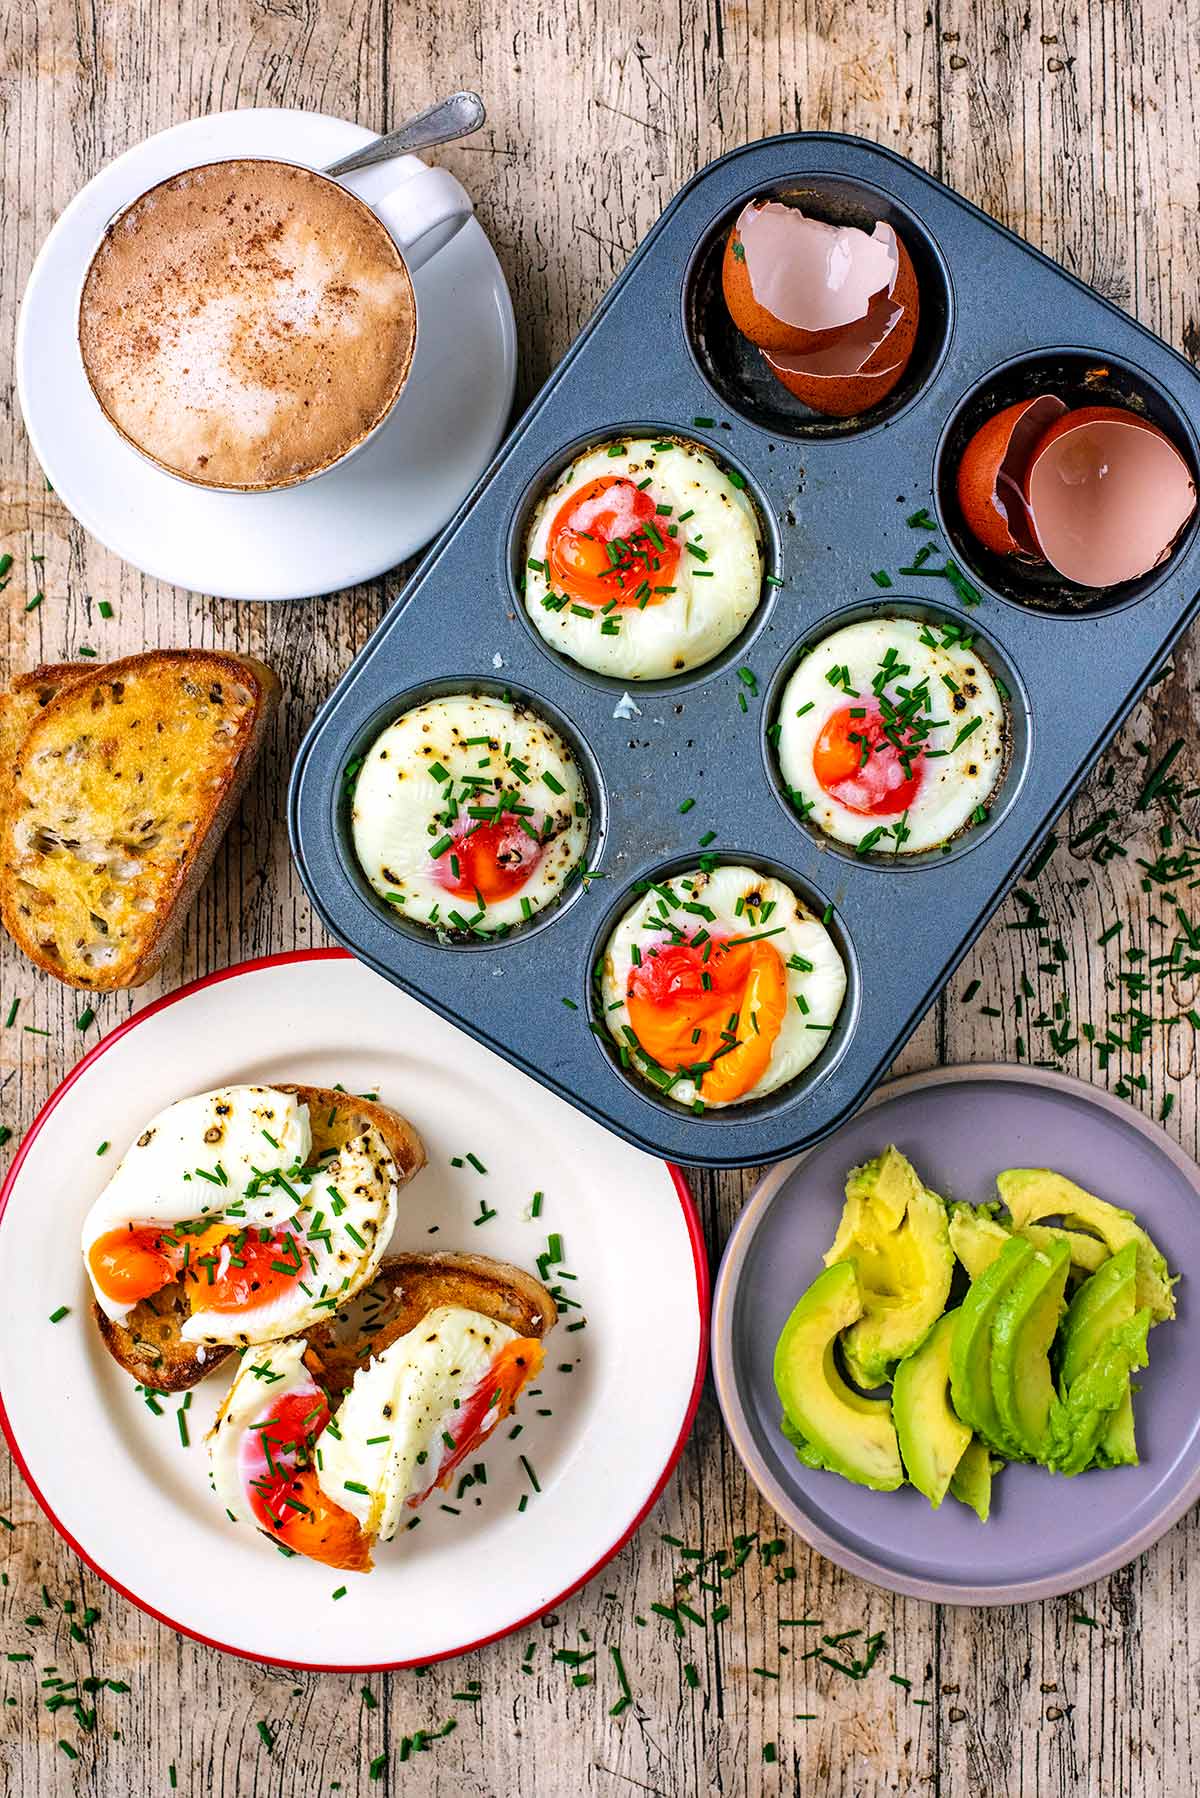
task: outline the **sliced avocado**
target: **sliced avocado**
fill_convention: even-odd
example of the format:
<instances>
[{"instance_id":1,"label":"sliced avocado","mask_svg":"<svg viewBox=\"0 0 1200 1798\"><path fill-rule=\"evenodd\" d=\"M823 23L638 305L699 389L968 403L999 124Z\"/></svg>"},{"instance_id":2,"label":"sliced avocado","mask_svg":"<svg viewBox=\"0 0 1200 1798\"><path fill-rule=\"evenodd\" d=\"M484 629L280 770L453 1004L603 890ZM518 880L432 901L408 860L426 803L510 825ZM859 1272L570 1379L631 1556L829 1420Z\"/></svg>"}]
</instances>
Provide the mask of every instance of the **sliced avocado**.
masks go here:
<instances>
[{"instance_id":1,"label":"sliced avocado","mask_svg":"<svg viewBox=\"0 0 1200 1798\"><path fill-rule=\"evenodd\" d=\"M1066 1398L1051 1416L1045 1463L1052 1469L1068 1475L1080 1473L1092 1464L1109 1423L1119 1414L1124 1400L1129 1396L1131 1370L1147 1365L1147 1335L1151 1321L1150 1307L1143 1307L1130 1319L1114 1327L1070 1387Z\"/></svg>"},{"instance_id":2,"label":"sliced avocado","mask_svg":"<svg viewBox=\"0 0 1200 1798\"><path fill-rule=\"evenodd\" d=\"M905 1469L912 1484L926 1496L935 1511L939 1507L972 1436L971 1428L960 1421L950 1401L950 1355L958 1314L956 1308L943 1314L918 1350L901 1361L895 1371L892 1398L892 1412Z\"/></svg>"},{"instance_id":3,"label":"sliced avocado","mask_svg":"<svg viewBox=\"0 0 1200 1798\"><path fill-rule=\"evenodd\" d=\"M1059 1391L1065 1400L1114 1329L1133 1319L1135 1307L1137 1244L1132 1240L1080 1286L1069 1306L1060 1331ZM1099 1433L1096 1442L1096 1457L1106 1465L1138 1464L1131 1388L1128 1380L1120 1402Z\"/></svg>"},{"instance_id":4,"label":"sliced avocado","mask_svg":"<svg viewBox=\"0 0 1200 1798\"><path fill-rule=\"evenodd\" d=\"M1110 1255L1106 1244L1097 1237L1078 1231L1040 1224L1030 1224L1015 1232L993 1215L991 1206L974 1206L956 1201L950 1208L949 1229L951 1244L959 1260L973 1280L997 1257L1011 1234L1019 1233L1044 1252L1056 1241L1066 1241L1071 1252L1072 1267L1088 1273L1097 1270Z\"/></svg>"},{"instance_id":5,"label":"sliced avocado","mask_svg":"<svg viewBox=\"0 0 1200 1798\"><path fill-rule=\"evenodd\" d=\"M950 1242L956 1256L972 1280L978 1277L998 1256L1010 1238L1010 1230L994 1218L988 1207L976 1207L964 1202L955 1202L950 1206L948 1228Z\"/></svg>"},{"instance_id":6,"label":"sliced avocado","mask_svg":"<svg viewBox=\"0 0 1200 1798\"><path fill-rule=\"evenodd\" d=\"M1065 1241L1070 1251L1072 1269L1089 1274L1094 1272L1110 1258L1110 1252L1107 1244L1097 1237L1078 1230L1043 1224L1029 1224L1019 1232L1045 1253L1055 1241Z\"/></svg>"},{"instance_id":7,"label":"sliced avocado","mask_svg":"<svg viewBox=\"0 0 1200 1798\"><path fill-rule=\"evenodd\" d=\"M989 1518L993 1475L1004 1463L994 1458L989 1448L979 1437L973 1434L951 1478L949 1489L954 1497L975 1511L981 1522L987 1522Z\"/></svg>"},{"instance_id":8,"label":"sliced avocado","mask_svg":"<svg viewBox=\"0 0 1200 1798\"><path fill-rule=\"evenodd\" d=\"M997 1176L998 1191L1013 1217L1014 1227L1020 1229L1048 1216L1061 1215L1068 1227L1089 1230L1102 1239L1112 1255L1131 1241L1137 1244L1137 1306L1150 1306L1153 1323L1168 1320L1176 1315L1172 1287L1177 1276L1171 1276L1164 1256L1131 1214L1095 1196L1064 1176L1047 1169L1008 1169Z\"/></svg>"},{"instance_id":9,"label":"sliced avocado","mask_svg":"<svg viewBox=\"0 0 1200 1798\"><path fill-rule=\"evenodd\" d=\"M853 1259L857 1268L865 1315L845 1332L842 1345L849 1373L861 1385L874 1388L889 1378L893 1364L917 1349L942 1313L948 1296L954 1264L943 1201L923 1186L914 1169L893 1145L883 1155L852 1171L846 1182L846 1202L834 1243L824 1258L828 1267Z\"/></svg>"},{"instance_id":10,"label":"sliced avocado","mask_svg":"<svg viewBox=\"0 0 1200 1798\"><path fill-rule=\"evenodd\" d=\"M1061 1327L1059 1366L1060 1389L1064 1397L1096 1354L1113 1328L1133 1318L1135 1305L1137 1244L1130 1241L1079 1287L1068 1308Z\"/></svg>"},{"instance_id":11,"label":"sliced avocado","mask_svg":"<svg viewBox=\"0 0 1200 1798\"><path fill-rule=\"evenodd\" d=\"M823 1271L803 1295L787 1320L775 1349L774 1381L786 1417L805 1446L799 1453L808 1466L820 1465L852 1481L879 1490L892 1490L902 1485L904 1477L889 1401L867 1399L848 1388L836 1366L835 1345L839 1334L863 1317L863 1302L855 1266L847 1260Z\"/></svg>"},{"instance_id":12,"label":"sliced avocado","mask_svg":"<svg viewBox=\"0 0 1200 1798\"><path fill-rule=\"evenodd\" d=\"M1031 1243L1015 1236L1005 1244L998 1258L973 1281L960 1307L951 1350L950 1368L952 1401L956 1414L989 1444L1012 1456L1019 1451L1006 1440L993 1398L991 1379L992 1328L998 1306L1011 1286L1035 1256Z\"/></svg>"},{"instance_id":13,"label":"sliced avocado","mask_svg":"<svg viewBox=\"0 0 1200 1798\"><path fill-rule=\"evenodd\" d=\"M1043 1456L1051 1413L1057 1402L1048 1355L1064 1309L1064 1292L1071 1262L1067 1244L1058 1241L1045 1253L1037 1249L1004 1295L994 1315L992 1330L991 1376L992 1391L1003 1434L1026 1457L1037 1460Z\"/></svg>"}]
</instances>

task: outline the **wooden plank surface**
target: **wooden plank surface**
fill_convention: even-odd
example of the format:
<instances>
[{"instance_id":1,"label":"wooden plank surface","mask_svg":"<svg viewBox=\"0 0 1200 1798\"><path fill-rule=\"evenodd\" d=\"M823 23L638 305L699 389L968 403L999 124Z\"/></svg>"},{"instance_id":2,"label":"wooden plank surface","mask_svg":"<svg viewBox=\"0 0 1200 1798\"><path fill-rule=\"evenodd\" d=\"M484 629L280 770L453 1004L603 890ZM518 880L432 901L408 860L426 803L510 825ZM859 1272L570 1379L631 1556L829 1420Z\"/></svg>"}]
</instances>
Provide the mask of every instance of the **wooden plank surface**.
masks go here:
<instances>
[{"instance_id":1,"label":"wooden plank surface","mask_svg":"<svg viewBox=\"0 0 1200 1798\"><path fill-rule=\"evenodd\" d=\"M8 1461L0 1461L1 1559L0 1650L34 1657L0 1664L0 1793L22 1798L65 1791L129 1798L173 1790L195 1795L423 1792L435 1798L789 1792L1017 1795L1189 1794L1196 1789L1200 1585L1194 1513L1133 1567L1074 1597L996 1614L945 1610L892 1598L839 1573L778 1528L731 1454L709 1393L677 1474L650 1522L603 1576L538 1627L447 1668L362 1680L254 1669L182 1641L104 1589L58 1541ZM488 131L443 156L470 188L510 280L520 328L523 398L535 391L675 189L709 158L746 139L794 127L856 131L897 148L977 201L1193 356L1200 350L1196 0L1087 7L869 0L849 9L828 0L543 6L518 0L129 1L3 0L0 63L0 337L6 357L21 291L37 247L66 201L106 160L151 131L203 111L246 105L304 105L384 128L439 93L472 85L488 98ZM282 673L288 699L263 764L176 952L154 986L98 1004L100 1031L179 982L246 956L323 940L290 867L283 821L287 770L307 720L399 590L399 574L333 600L270 609L191 595L146 580L93 543L45 488L5 379L0 538L16 559L0 620L7 669L93 647L106 657L150 645L221 644L262 655ZM902 1056L901 1067L1029 1054L1128 1090L1149 1114L1174 1094L1169 1126L1190 1153L1197 1152L1196 1037L1188 1027L1150 1028L1143 1051L1103 1054L1077 1029L1119 1010L1128 948L1159 949L1136 858L1158 854L1162 807L1136 808L1148 766L1183 736L1176 774L1196 780L1200 641L1192 634L1057 832L1061 844L1028 890L1067 956L1049 975L1021 899L1009 902ZM77 999L3 950L0 996L21 998L21 1025L0 1035L0 1114L16 1138L94 1034L76 1031ZM648 1607L669 1595L677 1561L662 1532L710 1552L755 1533L723 1623L677 1641ZM783 1651L780 1614L887 1632L884 1658L862 1683ZM63 1678L110 1677L131 1689L97 1693L95 1730L45 1706L38 1681L49 1662ZM695 1180L713 1261L754 1176L725 1174ZM601 1651L596 1685L575 1689L551 1651L578 1645L585 1629ZM620 1641L637 1703L615 1721L607 1642ZM100 1608L82 1644L40 1593ZM424 1754L400 1761L402 1737L455 1716L459 1727ZM1048 1048L1055 1007L1068 999L1073 1026ZM1072 850L1069 843L1109 809L1115 819ZM533 1674L520 1671L528 1639L539 1645ZM1095 940L1117 919L1125 931L1102 949ZM453 1700L478 1679L481 1703Z\"/></svg>"}]
</instances>

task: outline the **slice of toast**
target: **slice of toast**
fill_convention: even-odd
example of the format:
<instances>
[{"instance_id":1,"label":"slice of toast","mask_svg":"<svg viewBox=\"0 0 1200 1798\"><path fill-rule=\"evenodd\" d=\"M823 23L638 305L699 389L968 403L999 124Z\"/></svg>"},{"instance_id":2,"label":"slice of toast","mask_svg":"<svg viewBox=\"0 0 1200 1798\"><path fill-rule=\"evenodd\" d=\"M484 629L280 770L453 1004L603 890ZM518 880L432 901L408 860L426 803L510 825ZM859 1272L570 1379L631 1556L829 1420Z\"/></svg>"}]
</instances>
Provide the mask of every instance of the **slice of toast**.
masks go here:
<instances>
[{"instance_id":1,"label":"slice of toast","mask_svg":"<svg viewBox=\"0 0 1200 1798\"><path fill-rule=\"evenodd\" d=\"M105 665L97 663L42 664L28 673L12 677L8 690L0 694L0 771L6 786L16 767L21 746L27 733L46 706L65 686L102 674Z\"/></svg>"},{"instance_id":2,"label":"slice of toast","mask_svg":"<svg viewBox=\"0 0 1200 1798\"><path fill-rule=\"evenodd\" d=\"M104 1343L117 1362L138 1382L155 1391L176 1392L188 1389L222 1363L233 1350L224 1346L206 1346L182 1341L181 1331L191 1312L186 1285L182 1281L137 1304L122 1323L113 1322L94 1304L93 1311ZM335 1090L281 1082L275 1090L292 1092L308 1106L314 1159L373 1129L379 1133L396 1167L399 1186L404 1187L425 1163L424 1145L415 1129L401 1114L382 1104Z\"/></svg>"},{"instance_id":3,"label":"slice of toast","mask_svg":"<svg viewBox=\"0 0 1200 1798\"><path fill-rule=\"evenodd\" d=\"M336 1399L346 1393L359 1367L416 1327L429 1311L440 1306L461 1306L502 1322L522 1336L541 1339L555 1326L558 1309L543 1283L519 1267L472 1253L410 1252L388 1257L339 1322L309 1330L306 1362L312 1372Z\"/></svg>"},{"instance_id":4,"label":"slice of toast","mask_svg":"<svg viewBox=\"0 0 1200 1798\"><path fill-rule=\"evenodd\" d=\"M97 991L140 985L157 970L206 872L259 751L278 701L280 685L272 671L251 658L216 651L152 651L81 673L72 665L37 671L43 682L15 686L3 727L5 734L27 724L15 753L0 825L0 919L33 963L71 986Z\"/></svg>"}]
</instances>

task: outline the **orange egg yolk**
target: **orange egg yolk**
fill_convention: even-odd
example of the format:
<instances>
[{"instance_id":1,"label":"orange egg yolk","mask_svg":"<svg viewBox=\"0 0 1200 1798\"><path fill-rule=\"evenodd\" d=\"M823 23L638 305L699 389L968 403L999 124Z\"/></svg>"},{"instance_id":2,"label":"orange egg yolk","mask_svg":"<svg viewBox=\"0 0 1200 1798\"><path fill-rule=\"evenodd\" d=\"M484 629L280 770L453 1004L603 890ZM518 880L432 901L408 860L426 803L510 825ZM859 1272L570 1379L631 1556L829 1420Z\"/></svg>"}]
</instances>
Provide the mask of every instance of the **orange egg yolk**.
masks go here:
<instances>
[{"instance_id":1,"label":"orange egg yolk","mask_svg":"<svg viewBox=\"0 0 1200 1798\"><path fill-rule=\"evenodd\" d=\"M543 844L523 826L531 821L504 812L498 820L485 822L473 828L468 822L433 863L434 880L448 892L471 900L477 895L488 904L519 894L542 859Z\"/></svg>"},{"instance_id":2,"label":"orange egg yolk","mask_svg":"<svg viewBox=\"0 0 1200 1798\"><path fill-rule=\"evenodd\" d=\"M704 1067L698 1090L705 1101L728 1102L751 1092L765 1074L785 1016L788 999L786 970L781 955L769 941L730 944L710 937L704 944L670 943L643 954L641 964L631 969L627 985L627 1006L631 1025L643 1049L667 1071Z\"/></svg>"},{"instance_id":3,"label":"orange egg yolk","mask_svg":"<svg viewBox=\"0 0 1200 1798\"><path fill-rule=\"evenodd\" d=\"M827 719L813 749L813 771L822 788L849 810L865 816L889 816L908 811L920 789L923 767L923 751L909 743L903 726L892 726L893 734L900 738L899 745L885 734L884 721L877 706L842 707Z\"/></svg>"},{"instance_id":4,"label":"orange egg yolk","mask_svg":"<svg viewBox=\"0 0 1200 1798\"><path fill-rule=\"evenodd\" d=\"M225 1220L199 1232L156 1226L114 1229L99 1237L88 1250L89 1263L98 1288L115 1303L132 1305L182 1278L188 1282L193 1310L234 1312L272 1300L289 1290L308 1268L298 1241L288 1232L272 1234L264 1241L257 1229L234 1228Z\"/></svg>"},{"instance_id":5,"label":"orange egg yolk","mask_svg":"<svg viewBox=\"0 0 1200 1798\"><path fill-rule=\"evenodd\" d=\"M624 608L661 603L673 583L680 552L665 514L660 514L650 493L623 476L602 476L567 497L553 521L548 540L547 573L551 587L586 605Z\"/></svg>"},{"instance_id":6,"label":"orange egg yolk","mask_svg":"<svg viewBox=\"0 0 1200 1798\"><path fill-rule=\"evenodd\" d=\"M283 1397L243 1440L241 1451L242 1471L251 1508L260 1528L291 1549L339 1570L366 1571L371 1567L370 1541L354 1516L329 1499L320 1489L313 1463L313 1445L329 1421L329 1408L324 1394L315 1387L294 1391Z\"/></svg>"},{"instance_id":7,"label":"orange egg yolk","mask_svg":"<svg viewBox=\"0 0 1200 1798\"><path fill-rule=\"evenodd\" d=\"M448 1487L460 1463L479 1447L510 1412L521 1390L541 1369L544 1359L544 1348L538 1339L518 1337L504 1345L470 1395L460 1406L452 1432L454 1448L440 1464L436 1481L420 1493L410 1496L406 1503L414 1507L420 1505L434 1489Z\"/></svg>"}]
</instances>

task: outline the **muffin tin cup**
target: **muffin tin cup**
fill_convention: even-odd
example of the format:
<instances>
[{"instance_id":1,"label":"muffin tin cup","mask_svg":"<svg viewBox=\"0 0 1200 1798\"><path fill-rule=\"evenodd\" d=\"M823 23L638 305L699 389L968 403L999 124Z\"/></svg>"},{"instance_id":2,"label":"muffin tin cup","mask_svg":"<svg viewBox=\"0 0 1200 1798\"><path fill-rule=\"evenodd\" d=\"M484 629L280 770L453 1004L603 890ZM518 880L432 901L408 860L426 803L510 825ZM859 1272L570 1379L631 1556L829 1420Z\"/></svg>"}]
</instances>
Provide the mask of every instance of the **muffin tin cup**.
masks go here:
<instances>
[{"instance_id":1,"label":"muffin tin cup","mask_svg":"<svg viewBox=\"0 0 1200 1798\"><path fill-rule=\"evenodd\" d=\"M1200 551L1194 526L1139 592L1080 612L1024 604L980 577L981 605L967 608L947 583L898 577L924 539L905 518L935 503L939 445L964 406L1002 367L1059 355L1065 342L1140 377L1174 423L1180 447L1196 467L1200 382L1184 359L1029 246L900 157L851 137L799 133L745 146L701 171L669 206L478 486L319 714L296 760L288 807L293 849L308 894L328 929L362 959L587 1112L649 1151L695 1165L758 1165L779 1159L833 1131L873 1088L1198 609ZM519 612L511 559L539 477L553 478L575 447L628 433L631 418L701 443L741 472L764 517L766 566L778 578L738 647L706 668L628 689L640 716L620 718L621 682L589 675L550 651ZM388 915L354 867L339 796L344 767L402 706L450 686L517 695L564 728L580 751L596 810L590 878L556 908L465 957ZM708 831L708 854L790 876L802 898L833 904L833 928L847 948L850 982L838 1040L789 1086L763 1100L695 1115L629 1078L592 1032L592 966L606 925L616 920L636 881L697 864ZM1013 692L1014 751L989 819L940 855L861 858L807 830L781 800L765 739L773 701L803 642L888 605L951 618L978 632L985 657ZM693 338L692 273L748 195L836 184L887 203L899 230L916 221L920 257L937 256L945 269L943 329L912 392L851 429L807 433L754 414L751 396L736 410L710 381ZM897 587L882 594L869 577L883 568Z\"/></svg>"}]
</instances>

